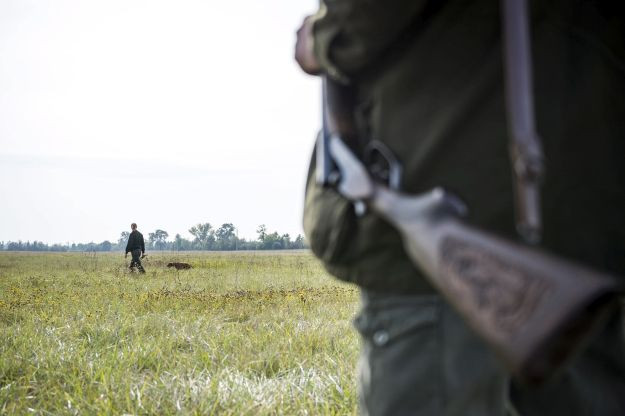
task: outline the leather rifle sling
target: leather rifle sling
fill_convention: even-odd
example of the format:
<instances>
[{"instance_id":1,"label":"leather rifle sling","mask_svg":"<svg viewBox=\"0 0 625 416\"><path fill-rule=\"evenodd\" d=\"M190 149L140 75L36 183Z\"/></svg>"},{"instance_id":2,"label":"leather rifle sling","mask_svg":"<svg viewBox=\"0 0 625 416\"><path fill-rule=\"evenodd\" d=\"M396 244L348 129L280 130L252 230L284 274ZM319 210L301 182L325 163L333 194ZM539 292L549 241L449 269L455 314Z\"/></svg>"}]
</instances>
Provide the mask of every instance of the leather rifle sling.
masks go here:
<instances>
[{"instance_id":1,"label":"leather rifle sling","mask_svg":"<svg viewBox=\"0 0 625 416\"><path fill-rule=\"evenodd\" d=\"M505 78L505 87L509 149L514 181L515 209L517 233L528 243L535 244L540 241L542 232L542 223L540 207L540 184L544 169L544 159L540 140L535 128L535 123L529 27L528 22L528 9L526 0L501 0Z\"/></svg>"}]
</instances>

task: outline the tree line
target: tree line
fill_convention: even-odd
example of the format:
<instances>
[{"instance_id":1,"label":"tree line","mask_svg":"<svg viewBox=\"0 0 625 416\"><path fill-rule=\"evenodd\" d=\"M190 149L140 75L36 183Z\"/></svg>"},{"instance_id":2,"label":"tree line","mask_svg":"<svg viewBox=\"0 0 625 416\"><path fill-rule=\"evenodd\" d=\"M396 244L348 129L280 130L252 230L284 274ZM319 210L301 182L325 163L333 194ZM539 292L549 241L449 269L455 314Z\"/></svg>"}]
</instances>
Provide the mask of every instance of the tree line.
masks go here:
<instances>
[{"instance_id":1,"label":"tree line","mask_svg":"<svg viewBox=\"0 0 625 416\"><path fill-rule=\"evenodd\" d=\"M248 240L238 237L235 226L231 223L225 223L216 229L209 223L200 223L191 227L188 231L194 238L186 239L177 233L170 241L168 231L158 229L153 232L144 235L146 250L162 250L179 251L202 250L216 251L251 250L276 250L309 248L304 237L299 233L294 239L288 234L281 234L276 231L269 232L264 224L257 227L257 240ZM100 252L125 250L126 244L128 240L129 232L123 230L117 242L104 241L100 243L89 243L55 244L49 245L40 241L27 242L17 241L0 242L0 250L13 251L44 251L57 252L80 251L96 251Z\"/></svg>"}]
</instances>

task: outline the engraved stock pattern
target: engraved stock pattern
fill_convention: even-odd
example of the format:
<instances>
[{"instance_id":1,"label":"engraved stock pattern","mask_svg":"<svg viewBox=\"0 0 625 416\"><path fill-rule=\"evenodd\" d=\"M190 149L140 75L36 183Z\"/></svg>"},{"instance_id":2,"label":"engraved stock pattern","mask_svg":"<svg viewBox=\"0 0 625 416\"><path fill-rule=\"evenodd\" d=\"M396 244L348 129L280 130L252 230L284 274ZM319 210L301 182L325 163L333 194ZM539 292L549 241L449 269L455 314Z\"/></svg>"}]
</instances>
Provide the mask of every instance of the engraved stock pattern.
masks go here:
<instances>
[{"instance_id":1,"label":"engraved stock pattern","mask_svg":"<svg viewBox=\"0 0 625 416\"><path fill-rule=\"evenodd\" d=\"M546 281L529 274L527 270L499 260L495 255L476 245L467 243L454 237L445 237L441 244L440 270L453 296L470 306L475 306L482 313L485 320L495 333L502 332L509 336L517 335L526 325L536 311L538 306L550 292L550 288Z\"/></svg>"}]
</instances>

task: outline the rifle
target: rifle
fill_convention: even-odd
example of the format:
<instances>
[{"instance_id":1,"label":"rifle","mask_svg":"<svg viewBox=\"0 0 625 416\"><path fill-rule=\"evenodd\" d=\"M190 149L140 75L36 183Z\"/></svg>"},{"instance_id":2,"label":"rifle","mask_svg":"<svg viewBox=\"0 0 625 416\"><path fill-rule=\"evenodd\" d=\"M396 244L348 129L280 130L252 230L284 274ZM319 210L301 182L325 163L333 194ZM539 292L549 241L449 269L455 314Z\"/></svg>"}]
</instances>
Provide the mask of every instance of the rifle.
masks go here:
<instances>
[{"instance_id":1,"label":"rifle","mask_svg":"<svg viewBox=\"0 0 625 416\"><path fill-rule=\"evenodd\" d=\"M527 383L539 383L546 380L572 357L601 325L612 310L622 289L614 277L528 246L504 239L463 223L461 219L467 210L460 199L440 188L421 195L411 196L373 180L364 164L355 156L348 145L355 131L350 119L352 101L347 88L326 77L323 82L324 127L317 141L317 183L326 186L335 186L339 193L359 206L363 204L388 222L400 232L406 254L451 306L456 309L471 328L500 356L512 375ZM517 201L520 205L518 227L528 243L535 241L540 229L536 175L517 176ZM541 162L540 147L531 127L522 138L526 141L511 146L512 157L522 158L529 154L528 160ZM533 121L532 108L526 101L524 118ZM524 83L531 85L531 78Z\"/></svg>"},{"instance_id":2,"label":"rifle","mask_svg":"<svg viewBox=\"0 0 625 416\"><path fill-rule=\"evenodd\" d=\"M529 383L539 383L547 379L576 352L605 319L615 302L619 289L613 277L526 246L509 241L462 223L459 218L465 213L465 207L459 199L442 189L435 189L425 194L414 196L404 194L372 181L365 168L338 136L332 136L329 141L330 152L340 171L339 193L353 201L364 201L369 208L386 220L400 232L406 253L436 289L460 314L471 328L497 352L513 375Z\"/></svg>"}]
</instances>

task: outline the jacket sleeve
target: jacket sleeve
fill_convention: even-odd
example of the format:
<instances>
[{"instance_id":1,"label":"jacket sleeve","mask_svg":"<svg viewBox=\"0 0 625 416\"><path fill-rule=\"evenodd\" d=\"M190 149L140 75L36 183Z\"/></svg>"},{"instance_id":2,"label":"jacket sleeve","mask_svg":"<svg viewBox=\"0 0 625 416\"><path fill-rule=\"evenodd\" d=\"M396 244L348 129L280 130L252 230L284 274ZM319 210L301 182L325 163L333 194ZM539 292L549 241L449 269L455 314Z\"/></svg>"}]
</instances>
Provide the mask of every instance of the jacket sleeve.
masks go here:
<instances>
[{"instance_id":1,"label":"jacket sleeve","mask_svg":"<svg viewBox=\"0 0 625 416\"><path fill-rule=\"evenodd\" d=\"M145 248L144 239L142 234L140 234L140 241L141 249L142 253L145 253Z\"/></svg>"},{"instance_id":2,"label":"jacket sleeve","mask_svg":"<svg viewBox=\"0 0 625 416\"><path fill-rule=\"evenodd\" d=\"M125 254L126 254L131 251L129 249L132 238L132 237L130 234L127 241L126 249L125 250Z\"/></svg>"},{"instance_id":3,"label":"jacket sleeve","mask_svg":"<svg viewBox=\"0 0 625 416\"><path fill-rule=\"evenodd\" d=\"M427 0L395 0L384 2L377 0L324 0L318 12L314 17L313 33L314 39L314 52L320 64L326 73L339 81L346 82L374 62L413 25L418 24L418 19L426 13Z\"/></svg>"}]
</instances>

